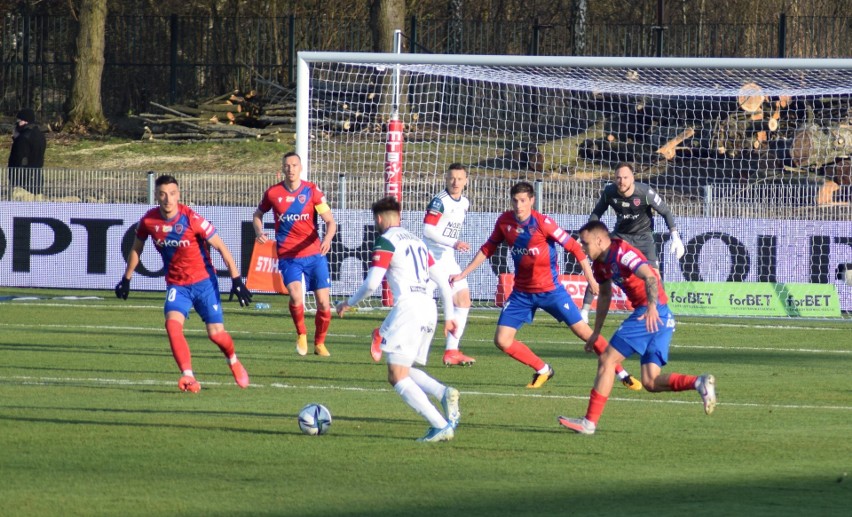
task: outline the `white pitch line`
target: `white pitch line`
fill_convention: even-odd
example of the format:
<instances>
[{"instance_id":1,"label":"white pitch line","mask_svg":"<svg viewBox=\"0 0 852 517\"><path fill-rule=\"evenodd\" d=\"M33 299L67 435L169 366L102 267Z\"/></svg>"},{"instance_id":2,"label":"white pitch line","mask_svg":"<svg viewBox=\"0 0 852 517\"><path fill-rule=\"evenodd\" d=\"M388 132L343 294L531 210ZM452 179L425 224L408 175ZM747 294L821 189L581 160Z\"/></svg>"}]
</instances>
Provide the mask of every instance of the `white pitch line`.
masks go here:
<instances>
[{"instance_id":1,"label":"white pitch line","mask_svg":"<svg viewBox=\"0 0 852 517\"><path fill-rule=\"evenodd\" d=\"M782 348L733 346L729 347L721 346L671 344L671 349L713 350L763 352L778 352L852 355L852 349L844 350L834 350L799 348ZM94 330L115 330L159 333L163 331L162 327L120 326L98 325L39 324L9 323L0 323L0 327L29 329L38 328L52 328ZM264 335L281 336L281 331L268 331L256 330L248 331L227 329L233 335ZM363 338L367 335L348 334L329 332L329 336L339 338L348 338L352 339ZM186 328L184 332L194 334L202 334L207 333L205 329ZM566 342L562 340L551 341L546 340L534 340L540 344L562 344ZM468 339L472 342L483 343L491 343L489 339ZM443 339L436 336L436 341Z\"/></svg>"},{"instance_id":2,"label":"white pitch line","mask_svg":"<svg viewBox=\"0 0 852 517\"><path fill-rule=\"evenodd\" d=\"M14 376L6 377L0 376L0 381L13 381L25 385L34 385L47 386L61 384L78 386L82 384L133 386L173 386L174 382L149 379L132 380L128 379L94 378ZM346 392L381 393L389 393L393 391L388 388L369 388L349 386L325 385L306 385L302 386L277 382L266 385L252 383L249 387L253 389L320 390L330 390ZM474 391L460 391L465 396L502 397L515 398L587 401L588 395L562 395L531 393L509 393ZM808 410L829 410L852 411L852 406L830 406L736 402L720 402L718 406L733 407ZM664 399L653 400L634 398L611 397L607 400L613 401L637 403L687 405L700 405L700 401L691 401ZM201 385L223 386L232 384L213 381L203 381Z\"/></svg>"}]
</instances>

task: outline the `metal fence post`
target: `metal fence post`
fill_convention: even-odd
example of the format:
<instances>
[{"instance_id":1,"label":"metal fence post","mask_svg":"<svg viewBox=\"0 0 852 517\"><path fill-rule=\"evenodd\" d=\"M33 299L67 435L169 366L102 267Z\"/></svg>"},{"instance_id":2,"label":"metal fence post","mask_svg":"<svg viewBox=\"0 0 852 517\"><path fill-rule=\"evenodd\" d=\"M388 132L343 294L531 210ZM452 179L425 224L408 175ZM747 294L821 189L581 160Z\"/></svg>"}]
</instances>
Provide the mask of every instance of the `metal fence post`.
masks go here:
<instances>
[{"instance_id":1,"label":"metal fence post","mask_svg":"<svg viewBox=\"0 0 852 517\"><path fill-rule=\"evenodd\" d=\"M543 199L542 201L543 181L540 179L536 179L534 183L535 198L534 209L540 213L542 209Z\"/></svg>"},{"instance_id":2,"label":"metal fence post","mask_svg":"<svg viewBox=\"0 0 852 517\"><path fill-rule=\"evenodd\" d=\"M347 210L347 201L346 203L347 195L347 191L346 174L339 174L339 193L338 208L341 210Z\"/></svg>"},{"instance_id":3,"label":"metal fence post","mask_svg":"<svg viewBox=\"0 0 852 517\"><path fill-rule=\"evenodd\" d=\"M781 13L779 17L778 34L778 52L777 54L779 58L784 58L786 53L786 38L787 20L786 13Z\"/></svg>"},{"instance_id":4,"label":"metal fence post","mask_svg":"<svg viewBox=\"0 0 852 517\"><path fill-rule=\"evenodd\" d=\"M288 18L288 80L290 84L295 83L295 64L297 59L295 45L295 15L291 14Z\"/></svg>"},{"instance_id":5,"label":"metal fence post","mask_svg":"<svg viewBox=\"0 0 852 517\"><path fill-rule=\"evenodd\" d=\"M176 101L178 80L177 75L178 45L178 18L176 14L172 14L170 17L170 96L170 101L173 105Z\"/></svg>"},{"instance_id":6,"label":"metal fence post","mask_svg":"<svg viewBox=\"0 0 852 517\"><path fill-rule=\"evenodd\" d=\"M30 54L31 26L32 20L28 3L22 3L23 24L22 31L22 87L24 98L24 106L32 107L32 101L33 97L30 84Z\"/></svg>"},{"instance_id":7,"label":"metal fence post","mask_svg":"<svg viewBox=\"0 0 852 517\"><path fill-rule=\"evenodd\" d=\"M662 57L664 54L664 31L667 29L664 25L664 9L663 0L658 0L657 5L657 25L651 28L656 32L656 57Z\"/></svg>"},{"instance_id":8,"label":"metal fence post","mask_svg":"<svg viewBox=\"0 0 852 517\"><path fill-rule=\"evenodd\" d=\"M148 196L148 204L152 205L156 203L155 194L155 171L147 171Z\"/></svg>"},{"instance_id":9,"label":"metal fence post","mask_svg":"<svg viewBox=\"0 0 852 517\"><path fill-rule=\"evenodd\" d=\"M532 34L531 51L531 55L535 56L539 55L540 35L541 26L539 23L538 18L534 23Z\"/></svg>"},{"instance_id":10,"label":"metal fence post","mask_svg":"<svg viewBox=\"0 0 852 517\"><path fill-rule=\"evenodd\" d=\"M409 50L410 53L417 53L417 45L418 47L417 39L417 19L415 15L410 16L410 24L409 37L410 41Z\"/></svg>"}]
</instances>

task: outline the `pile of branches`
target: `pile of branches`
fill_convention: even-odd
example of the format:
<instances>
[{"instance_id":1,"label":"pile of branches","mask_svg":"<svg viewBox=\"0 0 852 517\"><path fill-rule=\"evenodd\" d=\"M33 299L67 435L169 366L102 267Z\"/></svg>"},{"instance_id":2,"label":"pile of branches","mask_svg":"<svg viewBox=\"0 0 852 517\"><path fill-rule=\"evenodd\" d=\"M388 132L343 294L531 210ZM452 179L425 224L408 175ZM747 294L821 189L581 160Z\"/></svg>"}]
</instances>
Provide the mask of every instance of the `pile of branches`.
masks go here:
<instances>
[{"instance_id":1,"label":"pile of branches","mask_svg":"<svg viewBox=\"0 0 852 517\"><path fill-rule=\"evenodd\" d=\"M280 141L285 138L294 138L296 119L296 109L294 101L272 104L267 103L254 91L242 93L238 89L225 94L191 103L168 105L151 102L149 106L159 112L141 113L138 117L145 123L142 141L209 141L220 142L253 140Z\"/></svg>"}]
</instances>

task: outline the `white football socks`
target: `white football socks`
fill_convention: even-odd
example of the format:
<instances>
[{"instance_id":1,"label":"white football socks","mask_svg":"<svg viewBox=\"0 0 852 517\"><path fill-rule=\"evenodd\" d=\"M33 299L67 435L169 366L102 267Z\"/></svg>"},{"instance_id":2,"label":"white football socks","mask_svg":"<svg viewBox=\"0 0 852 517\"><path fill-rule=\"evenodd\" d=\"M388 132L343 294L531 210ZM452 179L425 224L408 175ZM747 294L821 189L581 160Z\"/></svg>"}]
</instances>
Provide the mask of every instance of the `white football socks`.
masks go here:
<instances>
[{"instance_id":1,"label":"white football socks","mask_svg":"<svg viewBox=\"0 0 852 517\"><path fill-rule=\"evenodd\" d=\"M416 411L420 415L428 421L431 427L435 428L442 429L449 424L444 417L430 402L426 394L414 381L411 377L406 377L398 382L394 387L395 391L399 394L403 401Z\"/></svg>"}]
</instances>

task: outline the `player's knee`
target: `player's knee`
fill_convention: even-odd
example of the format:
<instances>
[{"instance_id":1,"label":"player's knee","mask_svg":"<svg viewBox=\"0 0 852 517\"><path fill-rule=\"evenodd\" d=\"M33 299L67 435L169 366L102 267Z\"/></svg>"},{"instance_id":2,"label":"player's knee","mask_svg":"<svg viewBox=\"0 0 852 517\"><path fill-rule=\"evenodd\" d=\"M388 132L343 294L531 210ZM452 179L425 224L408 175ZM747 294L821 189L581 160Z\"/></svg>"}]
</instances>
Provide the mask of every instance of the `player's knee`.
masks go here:
<instances>
[{"instance_id":1,"label":"player's knee","mask_svg":"<svg viewBox=\"0 0 852 517\"><path fill-rule=\"evenodd\" d=\"M647 392L657 392L662 391L661 387L658 385L657 381L658 375L647 374L643 373L641 381L643 386Z\"/></svg>"}]
</instances>

